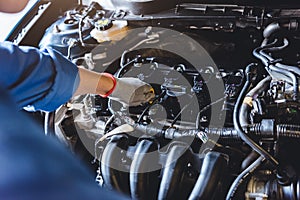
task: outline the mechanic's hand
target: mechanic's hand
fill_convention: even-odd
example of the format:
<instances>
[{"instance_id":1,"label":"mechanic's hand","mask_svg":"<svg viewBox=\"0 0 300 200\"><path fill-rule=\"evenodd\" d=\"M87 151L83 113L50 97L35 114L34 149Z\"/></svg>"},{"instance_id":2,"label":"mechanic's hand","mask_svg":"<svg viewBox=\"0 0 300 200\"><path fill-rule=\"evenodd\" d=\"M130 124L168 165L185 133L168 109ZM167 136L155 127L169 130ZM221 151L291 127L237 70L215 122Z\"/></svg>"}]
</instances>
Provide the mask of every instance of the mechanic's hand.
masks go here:
<instances>
[{"instance_id":1,"label":"mechanic's hand","mask_svg":"<svg viewBox=\"0 0 300 200\"><path fill-rule=\"evenodd\" d=\"M148 84L144 82L137 78L125 77L123 78L114 78L116 79L116 83L115 87L113 91L108 97L109 98L120 102L124 105L135 106L137 106L143 103L145 103L149 101L154 98L155 94L153 88Z\"/></svg>"}]
</instances>

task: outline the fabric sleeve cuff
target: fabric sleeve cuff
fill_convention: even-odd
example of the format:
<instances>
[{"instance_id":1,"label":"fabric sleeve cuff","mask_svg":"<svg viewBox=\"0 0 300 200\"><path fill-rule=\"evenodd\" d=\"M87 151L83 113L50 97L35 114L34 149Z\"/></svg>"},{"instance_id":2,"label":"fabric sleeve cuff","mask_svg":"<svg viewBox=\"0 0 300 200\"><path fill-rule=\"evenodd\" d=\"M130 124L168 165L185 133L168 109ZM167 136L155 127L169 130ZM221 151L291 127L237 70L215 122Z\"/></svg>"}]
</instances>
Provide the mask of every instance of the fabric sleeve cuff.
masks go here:
<instances>
[{"instance_id":1,"label":"fabric sleeve cuff","mask_svg":"<svg viewBox=\"0 0 300 200\"><path fill-rule=\"evenodd\" d=\"M56 109L60 106L68 101L76 90L79 84L80 78L79 79L78 69L76 65L68 60L62 55L58 52L53 50L45 49L44 48L44 52L49 54L52 58L53 66L55 66L55 70L56 72L53 84L46 95L41 99L37 101L32 105L24 108L27 110L37 110L52 111Z\"/></svg>"}]
</instances>

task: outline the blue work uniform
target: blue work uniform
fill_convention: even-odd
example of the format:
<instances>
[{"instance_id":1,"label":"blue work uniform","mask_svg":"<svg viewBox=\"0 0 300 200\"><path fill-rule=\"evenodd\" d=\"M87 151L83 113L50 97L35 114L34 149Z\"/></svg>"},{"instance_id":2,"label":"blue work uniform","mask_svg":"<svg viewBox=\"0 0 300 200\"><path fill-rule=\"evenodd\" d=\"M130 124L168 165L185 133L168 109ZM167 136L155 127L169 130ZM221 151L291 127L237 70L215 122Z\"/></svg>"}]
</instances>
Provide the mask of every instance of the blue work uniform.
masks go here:
<instances>
[{"instance_id":1,"label":"blue work uniform","mask_svg":"<svg viewBox=\"0 0 300 200\"><path fill-rule=\"evenodd\" d=\"M58 52L47 49L39 50L32 47L19 47L9 42L0 43L0 86L8 91L16 103L19 109L26 107L27 110L37 110L52 111L59 107L62 104L69 100L78 86L79 80L77 66L68 60Z\"/></svg>"},{"instance_id":2,"label":"blue work uniform","mask_svg":"<svg viewBox=\"0 0 300 200\"><path fill-rule=\"evenodd\" d=\"M81 164L69 150L53 138L43 136L42 128L35 123L21 112L17 112L23 107L29 105L33 108L45 110L53 110L68 100L77 86L78 72L76 66L67 60L57 52L49 50L43 50L43 52L31 47L18 47L9 43L2 43L0 46L0 114L0 199L7 200L51 200L55 199L60 200L66 200L71 199L78 200L87 199L91 200L96 199L126 199L125 197L111 191L107 191L98 187L94 181L94 177L87 168Z\"/></svg>"}]
</instances>

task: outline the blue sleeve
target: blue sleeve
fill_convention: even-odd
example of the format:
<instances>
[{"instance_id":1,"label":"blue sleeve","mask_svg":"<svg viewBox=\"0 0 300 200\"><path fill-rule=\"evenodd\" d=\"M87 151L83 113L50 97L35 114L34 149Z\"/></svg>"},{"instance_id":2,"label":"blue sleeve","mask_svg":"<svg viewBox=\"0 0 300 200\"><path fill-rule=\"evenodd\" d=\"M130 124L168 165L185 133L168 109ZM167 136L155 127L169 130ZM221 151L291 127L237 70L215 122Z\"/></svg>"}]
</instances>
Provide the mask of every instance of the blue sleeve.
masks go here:
<instances>
[{"instance_id":1,"label":"blue sleeve","mask_svg":"<svg viewBox=\"0 0 300 200\"><path fill-rule=\"evenodd\" d=\"M37 199L50 200L56 199L89 200L99 199L114 200L124 200L128 198L111 191L107 191L97 186L94 180L94 176L88 168L78 161L76 157L60 143L52 137L44 137L42 128L40 127L23 114L17 111L12 101L6 93L0 86L0 151L0 199L11 200L33 200Z\"/></svg>"},{"instance_id":2,"label":"blue sleeve","mask_svg":"<svg viewBox=\"0 0 300 200\"><path fill-rule=\"evenodd\" d=\"M45 49L41 50L31 47L20 47L8 42L0 43L0 83L3 88L9 91L11 95L17 104L19 109L25 107L31 110L41 110L50 111L54 110L64 103L68 101L78 86L79 81L78 68L58 52L50 49Z\"/></svg>"}]
</instances>

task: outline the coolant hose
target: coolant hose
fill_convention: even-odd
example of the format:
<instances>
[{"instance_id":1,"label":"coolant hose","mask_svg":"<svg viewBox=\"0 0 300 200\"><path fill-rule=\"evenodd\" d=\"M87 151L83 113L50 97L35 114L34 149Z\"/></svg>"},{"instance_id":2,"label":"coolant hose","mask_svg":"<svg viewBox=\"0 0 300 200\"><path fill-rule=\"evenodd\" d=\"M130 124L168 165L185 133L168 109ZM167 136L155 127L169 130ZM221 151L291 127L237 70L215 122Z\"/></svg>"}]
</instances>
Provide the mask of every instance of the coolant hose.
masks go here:
<instances>
[{"instance_id":1,"label":"coolant hose","mask_svg":"<svg viewBox=\"0 0 300 200\"><path fill-rule=\"evenodd\" d=\"M271 36L272 35L277 32L279 32L281 28L279 24L280 23L273 23L269 24L264 30L263 33L263 37L266 38L270 38Z\"/></svg>"},{"instance_id":2,"label":"coolant hose","mask_svg":"<svg viewBox=\"0 0 300 200\"><path fill-rule=\"evenodd\" d=\"M263 79L252 89L248 92L241 106L239 116L240 123L242 127L248 126L250 124L249 121L249 115L252 108L252 100L257 96L263 92L268 87L272 77L268 76Z\"/></svg>"},{"instance_id":3,"label":"coolant hose","mask_svg":"<svg viewBox=\"0 0 300 200\"><path fill-rule=\"evenodd\" d=\"M249 88L250 88L251 84L251 80L254 74L253 73L254 64L249 64L251 65L248 65L245 71L246 77L246 82L239 95L234 108L233 119L234 127L237 131L240 138L254 150L264 157L265 158L270 161L271 164L277 169L279 169L279 162L265 150L256 143L249 137L247 136L242 127L239 120L239 114L241 106L243 102L242 101L246 95Z\"/></svg>"}]
</instances>

